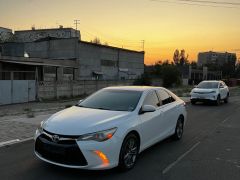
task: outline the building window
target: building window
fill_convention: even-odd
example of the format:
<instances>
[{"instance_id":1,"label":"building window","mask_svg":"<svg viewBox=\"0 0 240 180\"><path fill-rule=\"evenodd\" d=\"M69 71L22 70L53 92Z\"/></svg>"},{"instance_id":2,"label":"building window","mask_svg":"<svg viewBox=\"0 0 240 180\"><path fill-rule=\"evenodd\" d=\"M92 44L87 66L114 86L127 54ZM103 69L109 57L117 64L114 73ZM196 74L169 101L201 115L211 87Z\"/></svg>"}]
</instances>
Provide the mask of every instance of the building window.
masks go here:
<instances>
[{"instance_id":1,"label":"building window","mask_svg":"<svg viewBox=\"0 0 240 180\"><path fill-rule=\"evenodd\" d=\"M50 66L46 66L48 67L44 67L44 73L49 74L56 74L56 67Z\"/></svg>"},{"instance_id":2,"label":"building window","mask_svg":"<svg viewBox=\"0 0 240 180\"><path fill-rule=\"evenodd\" d=\"M116 67L116 61L110 60L106 60L102 59L101 62L101 66L107 66Z\"/></svg>"},{"instance_id":3,"label":"building window","mask_svg":"<svg viewBox=\"0 0 240 180\"><path fill-rule=\"evenodd\" d=\"M64 68L63 71L64 74L73 74L74 72L73 73L73 68Z\"/></svg>"}]
</instances>

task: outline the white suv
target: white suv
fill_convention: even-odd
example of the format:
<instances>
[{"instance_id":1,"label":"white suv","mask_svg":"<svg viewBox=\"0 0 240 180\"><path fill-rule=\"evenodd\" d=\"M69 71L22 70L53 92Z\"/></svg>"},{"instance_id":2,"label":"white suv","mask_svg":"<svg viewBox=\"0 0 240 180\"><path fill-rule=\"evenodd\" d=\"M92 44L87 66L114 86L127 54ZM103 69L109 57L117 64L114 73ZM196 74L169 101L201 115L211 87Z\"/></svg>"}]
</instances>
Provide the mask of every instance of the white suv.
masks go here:
<instances>
[{"instance_id":1,"label":"white suv","mask_svg":"<svg viewBox=\"0 0 240 180\"><path fill-rule=\"evenodd\" d=\"M199 101L200 102L212 101L216 103L216 105L219 105L222 99L226 103L228 102L229 92L228 86L222 81L203 81L200 83L193 89L192 90L190 94L191 96L191 103L194 104Z\"/></svg>"}]
</instances>

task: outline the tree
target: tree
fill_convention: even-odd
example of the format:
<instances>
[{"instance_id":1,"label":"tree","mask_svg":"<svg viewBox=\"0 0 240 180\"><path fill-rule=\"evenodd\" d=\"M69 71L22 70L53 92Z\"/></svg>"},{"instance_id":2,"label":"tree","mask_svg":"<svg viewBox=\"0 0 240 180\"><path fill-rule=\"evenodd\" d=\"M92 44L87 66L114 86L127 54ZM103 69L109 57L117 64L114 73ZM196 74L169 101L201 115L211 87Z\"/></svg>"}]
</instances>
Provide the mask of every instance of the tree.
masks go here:
<instances>
[{"instance_id":1,"label":"tree","mask_svg":"<svg viewBox=\"0 0 240 180\"><path fill-rule=\"evenodd\" d=\"M162 67L162 73L161 71L163 82L163 86L166 87L177 86L181 84L181 75L178 69L175 65L171 64L164 64Z\"/></svg>"},{"instance_id":2,"label":"tree","mask_svg":"<svg viewBox=\"0 0 240 180\"><path fill-rule=\"evenodd\" d=\"M176 49L173 56L173 60L176 65L180 65L182 66L186 64L189 64L188 59L188 55L186 55L186 52L183 48L180 52L178 49Z\"/></svg>"},{"instance_id":3,"label":"tree","mask_svg":"<svg viewBox=\"0 0 240 180\"><path fill-rule=\"evenodd\" d=\"M236 65L235 74L236 79L237 78L240 78L240 61L239 59Z\"/></svg>"},{"instance_id":4,"label":"tree","mask_svg":"<svg viewBox=\"0 0 240 180\"><path fill-rule=\"evenodd\" d=\"M97 44L101 44L101 42L99 38L97 37L95 37L92 41L91 39L91 43Z\"/></svg>"},{"instance_id":5,"label":"tree","mask_svg":"<svg viewBox=\"0 0 240 180\"><path fill-rule=\"evenodd\" d=\"M144 73L146 74L140 75L142 76L134 81L133 85L137 85L141 86L145 85L146 86L150 86L151 84L151 80L149 76L147 75L149 74Z\"/></svg>"},{"instance_id":6,"label":"tree","mask_svg":"<svg viewBox=\"0 0 240 180\"><path fill-rule=\"evenodd\" d=\"M175 64L179 64L180 58L180 53L178 49L176 49L173 56L173 60Z\"/></svg>"}]
</instances>

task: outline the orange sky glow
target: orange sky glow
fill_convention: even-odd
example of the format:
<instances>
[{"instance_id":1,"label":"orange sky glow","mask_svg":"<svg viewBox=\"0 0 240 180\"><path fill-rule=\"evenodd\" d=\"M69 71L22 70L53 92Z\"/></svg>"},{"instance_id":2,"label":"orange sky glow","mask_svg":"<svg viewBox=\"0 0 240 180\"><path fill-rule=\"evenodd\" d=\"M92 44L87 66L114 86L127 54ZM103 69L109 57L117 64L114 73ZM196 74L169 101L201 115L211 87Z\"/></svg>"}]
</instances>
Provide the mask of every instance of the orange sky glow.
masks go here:
<instances>
[{"instance_id":1,"label":"orange sky glow","mask_svg":"<svg viewBox=\"0 0 240 180\"><path fill-rule=\"evenodd\" d=\"M181 4L174 0L163 1L139 0L73 0L69 1L61 0L53 0L49 1L45 0L0 0L0 26L17 30L30 29L32 25L38 28L55 28L62 24L65 27L75 27L73 23L73 19L79 19L80 23L79 27L82 36L82 40L90 41L96 37L99 37L102 43L107 42L109 45L137 50L142 50L142 40L145 40L145 64L153 64L159 60L172 60L175 49L185 49L190 61L197 60L197 56L198 52L211 50L216 51L222 51L235 52L240 58L240 6L235 6L231 8ZM231 2L240 2L236 0L231 0Z\"/></svg>"}]
</instances>

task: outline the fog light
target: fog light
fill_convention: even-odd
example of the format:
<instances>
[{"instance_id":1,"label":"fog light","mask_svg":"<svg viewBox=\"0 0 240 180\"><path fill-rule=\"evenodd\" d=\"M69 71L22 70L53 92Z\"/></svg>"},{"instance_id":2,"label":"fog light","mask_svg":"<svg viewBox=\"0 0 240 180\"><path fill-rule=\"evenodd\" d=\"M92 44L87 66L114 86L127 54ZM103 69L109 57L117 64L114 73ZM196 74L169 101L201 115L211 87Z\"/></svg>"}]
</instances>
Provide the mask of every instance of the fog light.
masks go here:
<instances>
[{"instance_id":1,"label":"fog light","mask_svg":"<svg viewBox=\"0 0 240 180\"><path fill-rule=\"evenodd\" d=\"M109 161L106 155L102 152L98 150L95 150L94 152L101 160L103 164L104 165L108 165L109 163Z\"/></svg>"}]
</instances>

